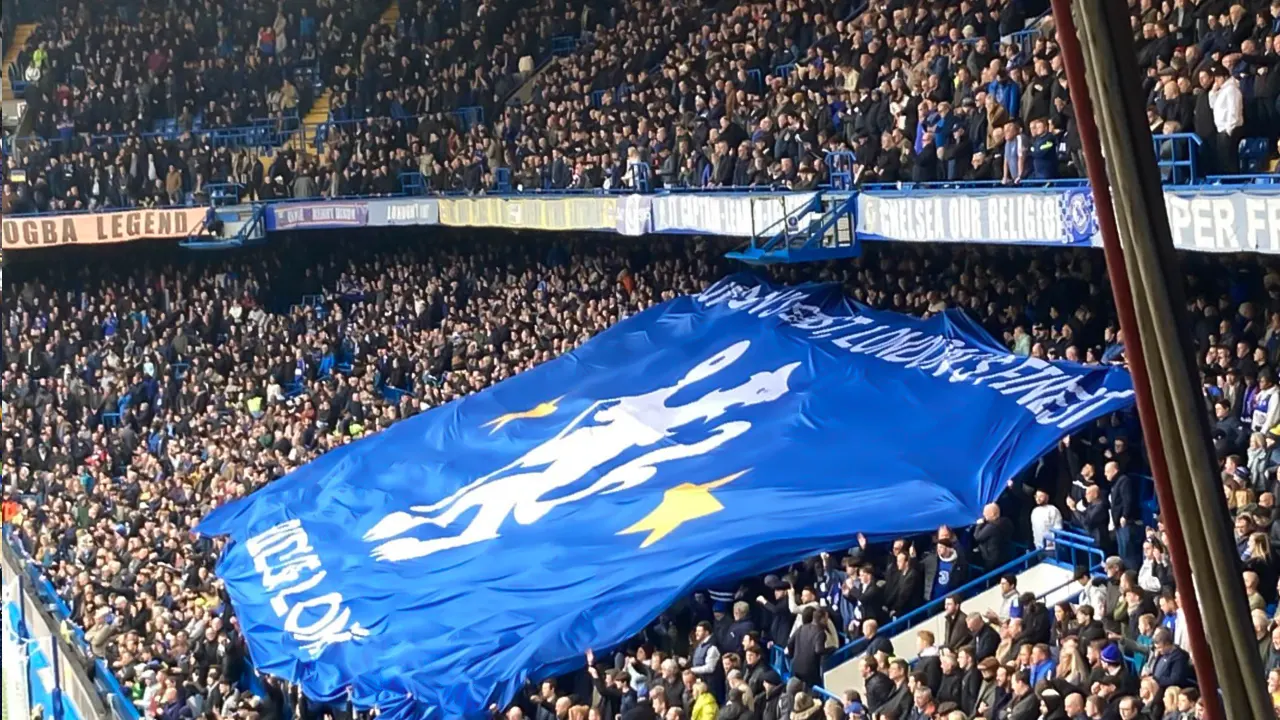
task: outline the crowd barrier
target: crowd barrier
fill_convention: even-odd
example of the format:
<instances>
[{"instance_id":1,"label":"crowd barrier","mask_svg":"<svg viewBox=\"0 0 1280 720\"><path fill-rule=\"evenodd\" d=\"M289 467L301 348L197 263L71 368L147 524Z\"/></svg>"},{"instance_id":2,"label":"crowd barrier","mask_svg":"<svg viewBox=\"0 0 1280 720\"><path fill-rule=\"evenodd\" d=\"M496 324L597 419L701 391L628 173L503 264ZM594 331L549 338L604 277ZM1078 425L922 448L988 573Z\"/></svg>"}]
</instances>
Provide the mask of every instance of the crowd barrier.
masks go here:
<instances>
[{"instance_id":1,"label":"crowd barrier","mask_svg":"<svg viewBox=\"0 0 1280 720\"><path fill-rule=\"evenodd\" d=\"M262 204L267 232L414 225L564 232L599 232L635 236L650 234L689 234L749 238L769 237L779 232L802 233L829 208L851 197L856 241L943 243L951 242L1096 248L1101 244L1091 190L1076 180L1034 186L987 184L927 184L916 186L871 186L856 192L725 191L637 193L627 191L430 197L406 196L269 202ZM1165 204L1177 249L1221 253L1250 252L1280 255L1280 183L1268 184L1227 184L1165 188ZM192 207L93 213L7 216L3 222L3 248L20 250L62 245L129 242L138 239L183 237L198 230L207 208Z\"/></svg>"},{"instance_id":2,"label":"crowd barrier","mask_svg":"<svg viewBox=\"0 0 1280 720\"><path fill-rule=\"evenodd\" d=\"M140 720L140 715L132 700L103 661L95 656L82 630L71 622L69 609L40 570L40 566L15 543L6 526L0 546L0 566L3 570L5 589L4 600L7 641L13 639L24 648L25 684L7 676L4 692L26 690L26 697L11 698L16 708L42 706L46 720Z\"/></svg>"}]
</instances>

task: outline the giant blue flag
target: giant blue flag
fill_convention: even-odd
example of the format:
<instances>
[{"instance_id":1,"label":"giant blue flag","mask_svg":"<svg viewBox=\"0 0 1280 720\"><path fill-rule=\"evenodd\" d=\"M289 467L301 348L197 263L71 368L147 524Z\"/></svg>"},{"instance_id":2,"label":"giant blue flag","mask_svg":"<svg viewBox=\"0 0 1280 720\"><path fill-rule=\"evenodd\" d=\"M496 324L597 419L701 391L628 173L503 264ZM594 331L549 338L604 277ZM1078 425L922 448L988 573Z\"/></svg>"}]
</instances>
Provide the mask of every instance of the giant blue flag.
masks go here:
<instances>
[{"instance_id":1,"label":"giant blue flag","mask_svg":"<svg viewBox=\"0 0 1280 720\"><path fill-rule=\"evenodd\" d=\"M580 348L487 390L409 420L331 453L203 519L199 533L231 536L217 573L224 579L255 664L264 671L297 682L313 699L379 706L388 717L468 718L513 698L524 682L580 668L584 650L621 643L694 588L769 570L824 549L851 546L860 531L874 539L974 522L1010 478L1078 424L1131 404L1131 382L1126 372L1012 356L960 312L921 320L854 306L832 285L773 287L749 276L735 276L622 321Z\"/></svg>"}]
</instances>

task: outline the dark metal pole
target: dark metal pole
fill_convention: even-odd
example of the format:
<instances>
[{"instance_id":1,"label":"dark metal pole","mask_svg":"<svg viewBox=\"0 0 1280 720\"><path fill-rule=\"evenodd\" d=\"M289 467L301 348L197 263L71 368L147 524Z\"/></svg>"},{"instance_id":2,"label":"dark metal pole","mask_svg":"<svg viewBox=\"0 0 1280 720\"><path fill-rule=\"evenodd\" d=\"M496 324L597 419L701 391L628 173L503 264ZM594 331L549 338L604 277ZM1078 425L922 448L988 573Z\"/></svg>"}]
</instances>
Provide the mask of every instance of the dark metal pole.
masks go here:
<instances>
[{"instance_id":1,"label":"dark metal pole","mask_svg":"<svg viewBox=\"0 0 1280 720\"><path fill-rule=\"evenodd\" d=\"M1122 330L1126 356L1134 381L1138 411L1144 434L1162 517L1166 519L1165 525L1176 584L1182 591L1180 600L1185 616L1195 670L1202 695L1206 700L1205 720L1222 720L1221 708L1216 700L1219 686L1205 633L1186 546L1173 493L1149 377L1124 255L1122 247L1091 97L1087 85L1083 56L1071 9L1071 0L1052 0L1053 15L1057 27L1058 43L1067 75L1071 100L1086 162L1086 169L1093 195L1108 273Z\"/></svg>"},{"instance_id":2,"label":"dark metal pole","mask_svg":"<svg viewBox=\"0 0 1280 720\"><path fill-rule=\"evenodd\" d=\"M1093 191L1110 274L1138 398L1138 404L1171 549L1207 718L1271 716L1271 700L1262 688L1261 663L1240 588L1239 565L1231 539L1229 516L1220 492L1204 480L1218 473L1185 322L1181 275L1165 211L1161 179L1144 113L1137 66L1126 6L1107 0L1075 0L1074 7L1070 0L1053 0L1061 47ZM1107 166L1102 150L1113 160Z\"/></svg>"}]
</instances>

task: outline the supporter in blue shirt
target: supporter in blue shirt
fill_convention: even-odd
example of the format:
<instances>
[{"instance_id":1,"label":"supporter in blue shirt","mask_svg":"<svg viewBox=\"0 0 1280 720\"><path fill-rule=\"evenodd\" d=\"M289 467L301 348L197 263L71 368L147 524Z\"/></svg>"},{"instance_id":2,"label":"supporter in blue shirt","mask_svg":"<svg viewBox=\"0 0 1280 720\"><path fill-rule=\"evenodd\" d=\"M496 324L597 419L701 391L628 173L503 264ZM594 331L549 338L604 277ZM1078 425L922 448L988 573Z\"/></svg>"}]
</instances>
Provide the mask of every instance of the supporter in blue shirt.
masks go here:
<instances>
[{"instance_id":1,"label":"supporter in blue shirt","mask_svg":"<svg viewBox=\"0 0 1280 720\"><path fill-rule=\"evenodd\" d=\"M1004 168L1003 179L1004 183L1019 183L1027 177L1029 170L1028 143L1018 120L1011 120L1004 127Z\"/></svg>"},{"instance_id":2,"label":"supporter in blue shirt","mask_svg":"<svg viewBox=\"0 0 1280 720\"><path fill-rule=\"evenodd\" d=\"M1001 69L994 80L987 85L987 92L996 98L1000 105L1004 107L1011 117L1017 117L1020 105L1021 93L1021 88L1017 83L1010 79L1005 71Z\"/></svg>"},{"instance_id":3,"label":"supporter in blue shirt","mask_svg":"<svg viewBox=\"0 0 1280 720\"><path fill-rule=\"evenodd\" d=\"M1057 662L1052 658L1049 645L1041 643L1032 647L1032 662L1029 670L1031 682L1033 687L1043 680L1052 679Z\"/></svg>"},{"instance_id":4,"label":"supporter in blue shirt","mask_svg":"<svg viewBox=\"0 0 1280 720\"><path fill-rule=\"evenodd\" d=\"M968 580L968 567L964 559L955 549L951 540L943 538L937 542L936 551L926 556L923 562L925 602L944 597L962 585Z\"/></svg>"}]
</instances>

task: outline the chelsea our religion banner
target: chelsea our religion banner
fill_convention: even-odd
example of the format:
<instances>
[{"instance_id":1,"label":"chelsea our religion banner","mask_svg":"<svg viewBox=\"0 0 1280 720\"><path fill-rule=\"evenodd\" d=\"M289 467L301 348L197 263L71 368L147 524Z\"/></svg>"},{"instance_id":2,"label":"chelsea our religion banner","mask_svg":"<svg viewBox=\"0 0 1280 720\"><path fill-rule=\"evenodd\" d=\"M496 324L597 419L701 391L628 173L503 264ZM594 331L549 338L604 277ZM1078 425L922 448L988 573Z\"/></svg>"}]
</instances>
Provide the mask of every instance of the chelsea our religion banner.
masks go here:
<instances>
[{"instance_id":1,"label":"chelsea our religion banner","mask_svg":"<svg viewBox=\"0 0 1280 720\"><path fill-rule=\"evenodd\" d=\"M827 548L852 546L859 531L874 541L974 522L1010 479L1076 426L1132 404L1132 382L1125 371L1012 356L959 311L923 320L854 306L832 285L776 287L744 274L625 319L579 348L486 390L396 424L381 433L335 450L248 497L212 511L196 532L231 539L216 572L224 580L257 668L299 684L314 700L376 705L386 719L483 717L491 703L508 703L526 681L580 669L586 648L604 650L625 641L692 590L770 570Z\"/></svg>"}]
</instances>

